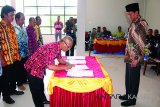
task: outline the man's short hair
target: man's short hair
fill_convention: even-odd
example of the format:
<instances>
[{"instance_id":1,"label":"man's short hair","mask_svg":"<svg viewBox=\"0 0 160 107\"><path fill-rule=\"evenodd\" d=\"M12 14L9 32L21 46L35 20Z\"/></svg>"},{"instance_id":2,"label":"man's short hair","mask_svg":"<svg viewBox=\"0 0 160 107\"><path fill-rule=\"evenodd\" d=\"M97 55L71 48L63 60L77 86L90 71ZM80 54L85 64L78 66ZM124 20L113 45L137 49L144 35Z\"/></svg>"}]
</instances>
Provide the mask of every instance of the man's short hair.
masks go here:
<instances>
[{"instance_id":1,"label":"man's short hair","mask_svg":"<svg viewBox=\"0 0 160 107\"><path fill-rule=\"evenodd\" d=\"M21 15L25 15L21 12L17 12L19 13L16 13L15 18L16 22L19 18L20 20Z\"/></svg>"},{"instance_id":2,"label":"man's short hair","mask_svg":"<svg viewBox=\"0 0 160 107\"><path fill-rule=\"evenodd\" d=\"M33 19L36 19L34 17L30 17L29 20L30 23Z\"/></svg>"},{"instance_id":3,"label":"man's short hair","mask_svg":"<svg viewBox=\"0 0 160 107\"><path fill-rule=\"evenodd\" d=\"M35 18L37 22L39 17L40 19L40 16L36 16Z\"/></svg>"},{"instance_id":4,"label":"man's short hair","mask_svg":"<svg viewBox=\"0 0 160 107\"><path fill-rule=\"evenodd\" d=\"M12 6L6 5L2 7L1 14L1 18L4 18L4 15L6 15L11 12L14 12L15 10Z\"/></svg>"}]
</instances>

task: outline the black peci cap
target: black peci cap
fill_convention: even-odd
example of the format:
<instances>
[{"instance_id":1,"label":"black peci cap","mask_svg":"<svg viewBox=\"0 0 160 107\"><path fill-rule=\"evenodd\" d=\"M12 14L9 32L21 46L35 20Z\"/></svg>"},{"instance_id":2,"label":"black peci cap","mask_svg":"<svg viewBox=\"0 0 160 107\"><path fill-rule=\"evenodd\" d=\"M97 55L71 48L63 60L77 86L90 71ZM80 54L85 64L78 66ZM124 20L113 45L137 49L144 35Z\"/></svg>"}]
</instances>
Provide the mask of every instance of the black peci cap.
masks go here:
<instances>
[{"instance_id":1,"label":"black peci cap","mask_svg":"<svg viewBox=\"0 0 160 107\"><path fill-rule=\"evenodd\" d=\"M139 11L139 4L137 3L131 3L133 4L129 4L125 6L127 12L134 11L132 12Z\"/></svg>"}]
</instances>

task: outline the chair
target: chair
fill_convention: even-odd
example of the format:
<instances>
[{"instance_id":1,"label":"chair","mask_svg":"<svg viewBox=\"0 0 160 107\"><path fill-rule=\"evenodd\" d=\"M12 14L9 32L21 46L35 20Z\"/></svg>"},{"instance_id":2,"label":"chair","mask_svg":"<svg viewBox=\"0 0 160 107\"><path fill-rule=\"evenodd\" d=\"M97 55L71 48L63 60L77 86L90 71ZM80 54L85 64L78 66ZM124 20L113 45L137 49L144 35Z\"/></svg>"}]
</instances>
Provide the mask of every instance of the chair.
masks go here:
<instances>
[{"instance_id":1,"label":"chair","mask_svg":"<svg viewBox=\"0 0 160 107\"><path fill-rule=\"evenodd\" d=\"M158 76L160 69L160 60L154 59L149 59L145 61L144 62L144 66L143 75L145 75L146 69L148 65L155 65L155 69L156 67L155 71L157 74Z\"/></svg>"},{"instance_id":2,"label":"chair","mask_svg":"<svg viewBox=\"0 0 160 107\"><path fill-rule=\"evenodd\" d=\"M155 70L157 74L158 75L160 71L160 60L158 59L154 59L154 60L156 63L156 70Z\"/></svg>"}]
</instances>

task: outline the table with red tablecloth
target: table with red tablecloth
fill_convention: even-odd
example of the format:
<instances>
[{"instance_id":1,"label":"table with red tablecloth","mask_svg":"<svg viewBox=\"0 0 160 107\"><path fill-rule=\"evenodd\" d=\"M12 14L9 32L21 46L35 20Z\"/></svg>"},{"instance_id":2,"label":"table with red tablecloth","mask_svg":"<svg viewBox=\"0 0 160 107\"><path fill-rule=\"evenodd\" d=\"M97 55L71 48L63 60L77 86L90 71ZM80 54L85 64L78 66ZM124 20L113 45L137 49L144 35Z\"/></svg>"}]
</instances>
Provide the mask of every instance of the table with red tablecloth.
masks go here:
<instances>
[{"instance_id":1,"label":"table with red tablecloth","mask_svg":"<svg viewBox=\"0 0 160 107\"><path fill-rule=\"evenodd\" d=\"M98 38L94 40L94 47L93 45L94 50L98 53L106 53L104 52L109 53L113 53L124 52L125 51L126 41L125 39L121 39L115 40L117 39L108 40L110 39L104 39Z\"/></svg>"},{"instance_id":2,"label":"table with red tablecloth","mask_svg":"<svg viewBox=\"0 0 160 107\"><path fill-rule=\"evenodd\" d=\"M109 107L111 106L111 102L110 95L112 94L113 90L112 84L112 80L99 61L97 57L91 56L87 56L86 58L85 56L86 64L90 70L93 70L94 77L81 77L77 78L73 77L67 77L66 75L66 71L55 71L51 77L49 82L47 90L50 95L50 107Z\"/></svg>"}]
</instances>

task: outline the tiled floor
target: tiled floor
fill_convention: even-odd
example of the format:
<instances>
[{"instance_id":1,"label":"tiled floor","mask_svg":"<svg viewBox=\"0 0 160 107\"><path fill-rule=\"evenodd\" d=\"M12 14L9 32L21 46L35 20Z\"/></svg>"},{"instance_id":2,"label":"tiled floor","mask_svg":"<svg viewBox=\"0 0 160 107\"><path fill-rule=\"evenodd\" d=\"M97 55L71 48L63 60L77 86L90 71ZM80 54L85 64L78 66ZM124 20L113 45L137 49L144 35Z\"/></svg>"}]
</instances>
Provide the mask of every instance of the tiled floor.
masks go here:
<instances>
[{"instance_id":1,"label":"tiled floor","mask_svg":"<svg viewBox=\"0 0 160 107\"><path fill-rule=\"evenodd\" d=\"M147 67L146 75L144 76L143 76L141 71L141 78L139 91L137 103L134 107L160 107L160 74L158 77L155 72L150 69L150 67ZM105 68L112 79L113 84L114 88L114 94L124 94L125 90L124 78L125 74L125 65L123 61L123 56L121 55L112 55L101 54L97 55L104 67ZM15 104L9 105L2 101L2 98L0 101L0 107L34 107L33 101L32 100L30 91L28 85L26 85L26 87L25 94L21 96L13 96L11 97L15 100ZM113 98L112 97L111 106L114 107L121 107L120 105L121 101L119 99ZM47 107L49 107L49 105L44 106ZM88 53L85 54L88 55ZM94 55L93 53L92 55ZM142 68L143 70L143 67Z\"/></svg>"}]
</instances>

